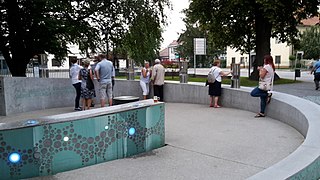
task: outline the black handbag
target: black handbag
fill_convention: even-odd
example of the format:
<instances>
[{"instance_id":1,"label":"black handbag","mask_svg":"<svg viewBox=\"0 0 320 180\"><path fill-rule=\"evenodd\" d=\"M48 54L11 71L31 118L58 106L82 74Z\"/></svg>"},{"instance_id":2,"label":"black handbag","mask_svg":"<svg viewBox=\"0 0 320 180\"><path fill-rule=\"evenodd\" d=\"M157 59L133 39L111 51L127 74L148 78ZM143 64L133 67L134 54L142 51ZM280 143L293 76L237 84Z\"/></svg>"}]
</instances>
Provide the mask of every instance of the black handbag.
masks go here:
<instances>
[{"instance_id":1,"label":"black handbag","mask_svg":"<svg viewBox=\"0 0 320 180\"><path fill-rule=\"evenodd\" d=\"M86 83L86 87L87 89L92 90L94 89L94 84L90 76L90 74L89 72L87 78Z\"/></svg>"}]
</instances>

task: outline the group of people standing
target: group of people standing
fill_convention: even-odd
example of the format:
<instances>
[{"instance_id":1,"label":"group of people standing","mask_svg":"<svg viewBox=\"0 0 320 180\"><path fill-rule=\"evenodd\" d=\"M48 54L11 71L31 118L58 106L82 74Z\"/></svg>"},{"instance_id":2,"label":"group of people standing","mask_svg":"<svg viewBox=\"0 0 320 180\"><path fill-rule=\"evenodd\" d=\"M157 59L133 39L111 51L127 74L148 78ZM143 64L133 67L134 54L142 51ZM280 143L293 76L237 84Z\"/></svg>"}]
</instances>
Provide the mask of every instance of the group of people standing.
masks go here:
<instances>
[{"instance_id":1,"label":"group of people standing","mask_svg":"<svg viewBox=\"0 0 320 180\"><path fill-rule=\"evenodd\" d=\"M143 92L143 98L146 99L147 99L150 92L150 83L154 84L153 85L154 95L156 98L159 98L159 101L163 101L163 89L165 72L165 68L161 65L161 61L158 59L156 59L154 63L155 63L152 69L150 69L150 67L149 62L145 61L144 66L141 70L140 81L140 85Z\"/></svg>"},{"instance_id":2,"label":"group of people standing","mask_svg":"<svg viewBox=\"0 0 320 180\"><path fill-rule=\"evenodd\" d=\"M72 83L76 91L75 106L75 110L81 110L90 109L92 102L92 100L95 96L95 89L88 86L89 80L93 80L95 76L100 85L99 90L101 107L104 107L106 103L106 99L108 100L109 106L112 106L112 102L115 71L112 61L107 60L106 55L102 54L95 60L95 64L90 67L90 59L83 60L83 67L77 64L77 60L75 59L71 60L72 65L70 69L70 76L72 80ZM266 55L264 58L264 65L258 67L259 73L259 86L253 89L250 94L254 97L260 97L260 112L254 117L265 117L265 112L266 106L271 100L272 93L269 92L272 90L274 76L275 72L275 68L272 56ZM150 83L153 84L154 95L159 101L163 101L163 87L164 83L165 69L161 64L161 60L157 59L154 61L154 65L151 69L149 62L145 62L144 66L141 70L140 85L143 92L143 98L147 99L150 92ZM215 60L211 69L210 72L214 75L215 79L214 83L207 83L209 86L210 107L219 108L222 106L218 104L221 94L221 86L222 76L228 76L231 72L223 72L220 67L221 63L220 60ZM316 81L316 74L318 79L319 78L320 72L320 63L317 63L313 70L315 73L315 83ZM82 100L82 107L81 109L79 102L81 96ZM319 89L319 80L318 80L316 85L316 89Z\"/></svg>"},{"instance_id":3,"label":"group of people standing","mask_svg":"<svg viewBox=\"0 0 320 180\"><path fill-rule=\"evenodd\" d=\"M93 82L95 76L99 84L99 90L101 107L104 107L106 103L106 99L108 100L109 106L112 106L112 91L114 83L115 70L112 62L107 59L105 54L101 54L94 60L94 64L90 66L91 59L84 59L82 62L83 67L77 64L77 59L72 59L71 61L72 65L70 69L70 77L72 81L72 85L73 85L76 91L75 104L75 110L79 111L89 109L92 105L92 100L95 96L95 88ZM79 102L81 96L82 100L82 108Z\"/></svg>"},{"instance_id":4,"label":"group of people standing","mask_svg":"<svg viewBox=\"0 0 320 180\"><path fill-rule=\"evenodd\" d=\"M265 117L265 112L266 106L271 100L272 93L270 93L273 87L274 73L275 75L275 68L272 56L268 55L267 55L265 56L264 57L264 65L257 68L259 72L259 86L258 86L251 91L251 96L256 97L260 97L260 112L255 115L256 118L261 117ZM222 107L218 104L219 98L221 95L221 86L222 76L226 76L230 74L232 72L223 72L220 67L220 64L221 66L220 60L215 60L213 63L213 67L211 68L209 72L214 74L215 79L214 83L208 83L205 85L209 85L209 93L208 93L210 97L210 107L218 108Z\"/></svg>"}]
</instances>

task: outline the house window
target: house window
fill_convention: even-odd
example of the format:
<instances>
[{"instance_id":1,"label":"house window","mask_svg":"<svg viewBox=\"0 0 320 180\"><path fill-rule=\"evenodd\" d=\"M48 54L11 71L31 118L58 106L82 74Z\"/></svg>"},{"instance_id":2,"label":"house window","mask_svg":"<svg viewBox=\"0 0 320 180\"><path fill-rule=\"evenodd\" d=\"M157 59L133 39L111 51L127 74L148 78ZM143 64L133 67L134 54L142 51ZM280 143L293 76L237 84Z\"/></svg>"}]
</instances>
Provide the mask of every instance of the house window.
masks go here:
<instances>
[{"instance_id":1,"label":"house window","mask_svg":"<svg viewBox=\"0 0 320 180\"><path fill-rule=\"evenodd\" d=\"M244 64L244 57L240 57L240 64Z\"/></svg>"},{"instance_id":2,"label":"house window","mask_svg":"<svg viewBox=\"0 0 320 180\"><path fill-rule=\"evenodd\" d=\"M281 64L281 56L275 56L275 63L277 64Z\"/></svg>"},{"instance_id":3,"label":"house window","mask_svg":"<svg viewBox=\"0 0 320 180\"><path fill-rule=\"evenodd\" d=\"M237 58L233 57L232 58L232 64L236 63L235 62L235 59Z\"/></svg>"}]
</instances>

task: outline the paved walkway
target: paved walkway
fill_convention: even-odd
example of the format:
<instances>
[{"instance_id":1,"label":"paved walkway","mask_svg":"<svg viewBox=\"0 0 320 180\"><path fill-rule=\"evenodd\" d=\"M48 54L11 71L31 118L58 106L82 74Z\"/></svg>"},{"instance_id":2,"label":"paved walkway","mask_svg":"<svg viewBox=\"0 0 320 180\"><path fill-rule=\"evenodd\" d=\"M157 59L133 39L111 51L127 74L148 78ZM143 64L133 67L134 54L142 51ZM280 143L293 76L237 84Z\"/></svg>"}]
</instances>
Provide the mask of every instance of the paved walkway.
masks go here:
<instances>
[{"instance_id":1,"label":"paved walkway","mask_svg":"<svg viewBox=\"0 0 320 180\"><path fill-rule=\"evenodd\" d=\"M112 161L80 169L57 174L53 176L33 178L46 180L57 179L128 179L220 179L245 179L281 160L295 150L303 141L303 137L294 129L276 120L268 118L257 119L253 118L254 114L250 112L227 108L215 109L209 108L204 105L171 103L166 103L166 140L167 146L135 157ZM276 85L273 90L298 96L320 104L320 91L315 91L312 76L306 72L302 72L302 78L296 78L304 82L285 85ZM74 110L71 108L61 108L51 109L19 114L5 117L0 117L0 122L15 121L21 119L30 119L42 116L70 112ZM284 71L278 75L286 78L291 77L294 72Z\"/></svg>"},{"instance_id":2,"label":"paved walkway","mask_svg":"<svg viewBox=\"0 0 320 180\"><path fill-rule=\"evenodd\" d=\"M136 156L104 163L71 171L60 173L52 176L32 178L36 180L54 180L59 179L63 180L80 179L142 179L182 179L244 179L251 176L281 160L295 150L303 141L303 137L294 129L278 121L267 117L259 119L253 118L254 113L245 111L227 108L222 108L218 109L210 108L205 105L172 103L166 103L166 140L167 146ZM59 111L64 109L56 109Z\"/></svg>"}]
</instances>

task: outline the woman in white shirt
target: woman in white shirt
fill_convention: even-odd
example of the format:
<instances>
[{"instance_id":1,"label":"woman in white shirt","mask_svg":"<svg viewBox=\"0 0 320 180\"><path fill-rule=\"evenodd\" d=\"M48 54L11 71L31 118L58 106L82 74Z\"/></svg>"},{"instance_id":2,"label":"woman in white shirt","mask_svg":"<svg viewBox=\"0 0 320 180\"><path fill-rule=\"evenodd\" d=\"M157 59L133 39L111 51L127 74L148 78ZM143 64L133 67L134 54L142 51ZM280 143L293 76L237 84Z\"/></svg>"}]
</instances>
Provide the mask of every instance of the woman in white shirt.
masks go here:
<instances>
[{"instance_id":1,"label":"woman in white shirt","mask_svg":"<svg viewBox=\"0 0 320 180\"><path fill-rule=\"evenodd\" d=\"M221 96L221 83L222 79L221 76L226 76L230 74L232 72L223 72L220 67L221 63L220 64L220 60L216 60L213 62L213 66L210 70L210 72L215 76L215 80L216 79L214 83L208 83L209 87L210 105L210 107L218 108L222 107L218 104L219 97Z\"/></svg>"},{"instance_id":2,"label":"woman in white shirt","mask_svg":"<svg viewBox=\"0 0 320 180\"><path fill-rule=\"evenodd\" d=\"M265 56L264 57L264 65L263 67L259 66L258 68L259 72L259 86L253 89L251 93L251 96L256 97L260 97L260 112L254 117L265 117L265 111L266 105L270 102L272 94L270 92L268 95L268 91L272 90L273 82L275 67L274 65L272 56L268 55L267 55Z\"/></svg>"},{"instance_id":3,"label":"woman in white shirt","mask_svg":"<svg viewBox=\"0 0 320 180\"><path fill-rule=\"evenodd\" d=\"M143 98L146 99L149 94L149 89L150 75L149 62L145 62L144 66L141 71L140 81L140 85L142 89L143 93Z\"/></svg>"}]
</instances>

